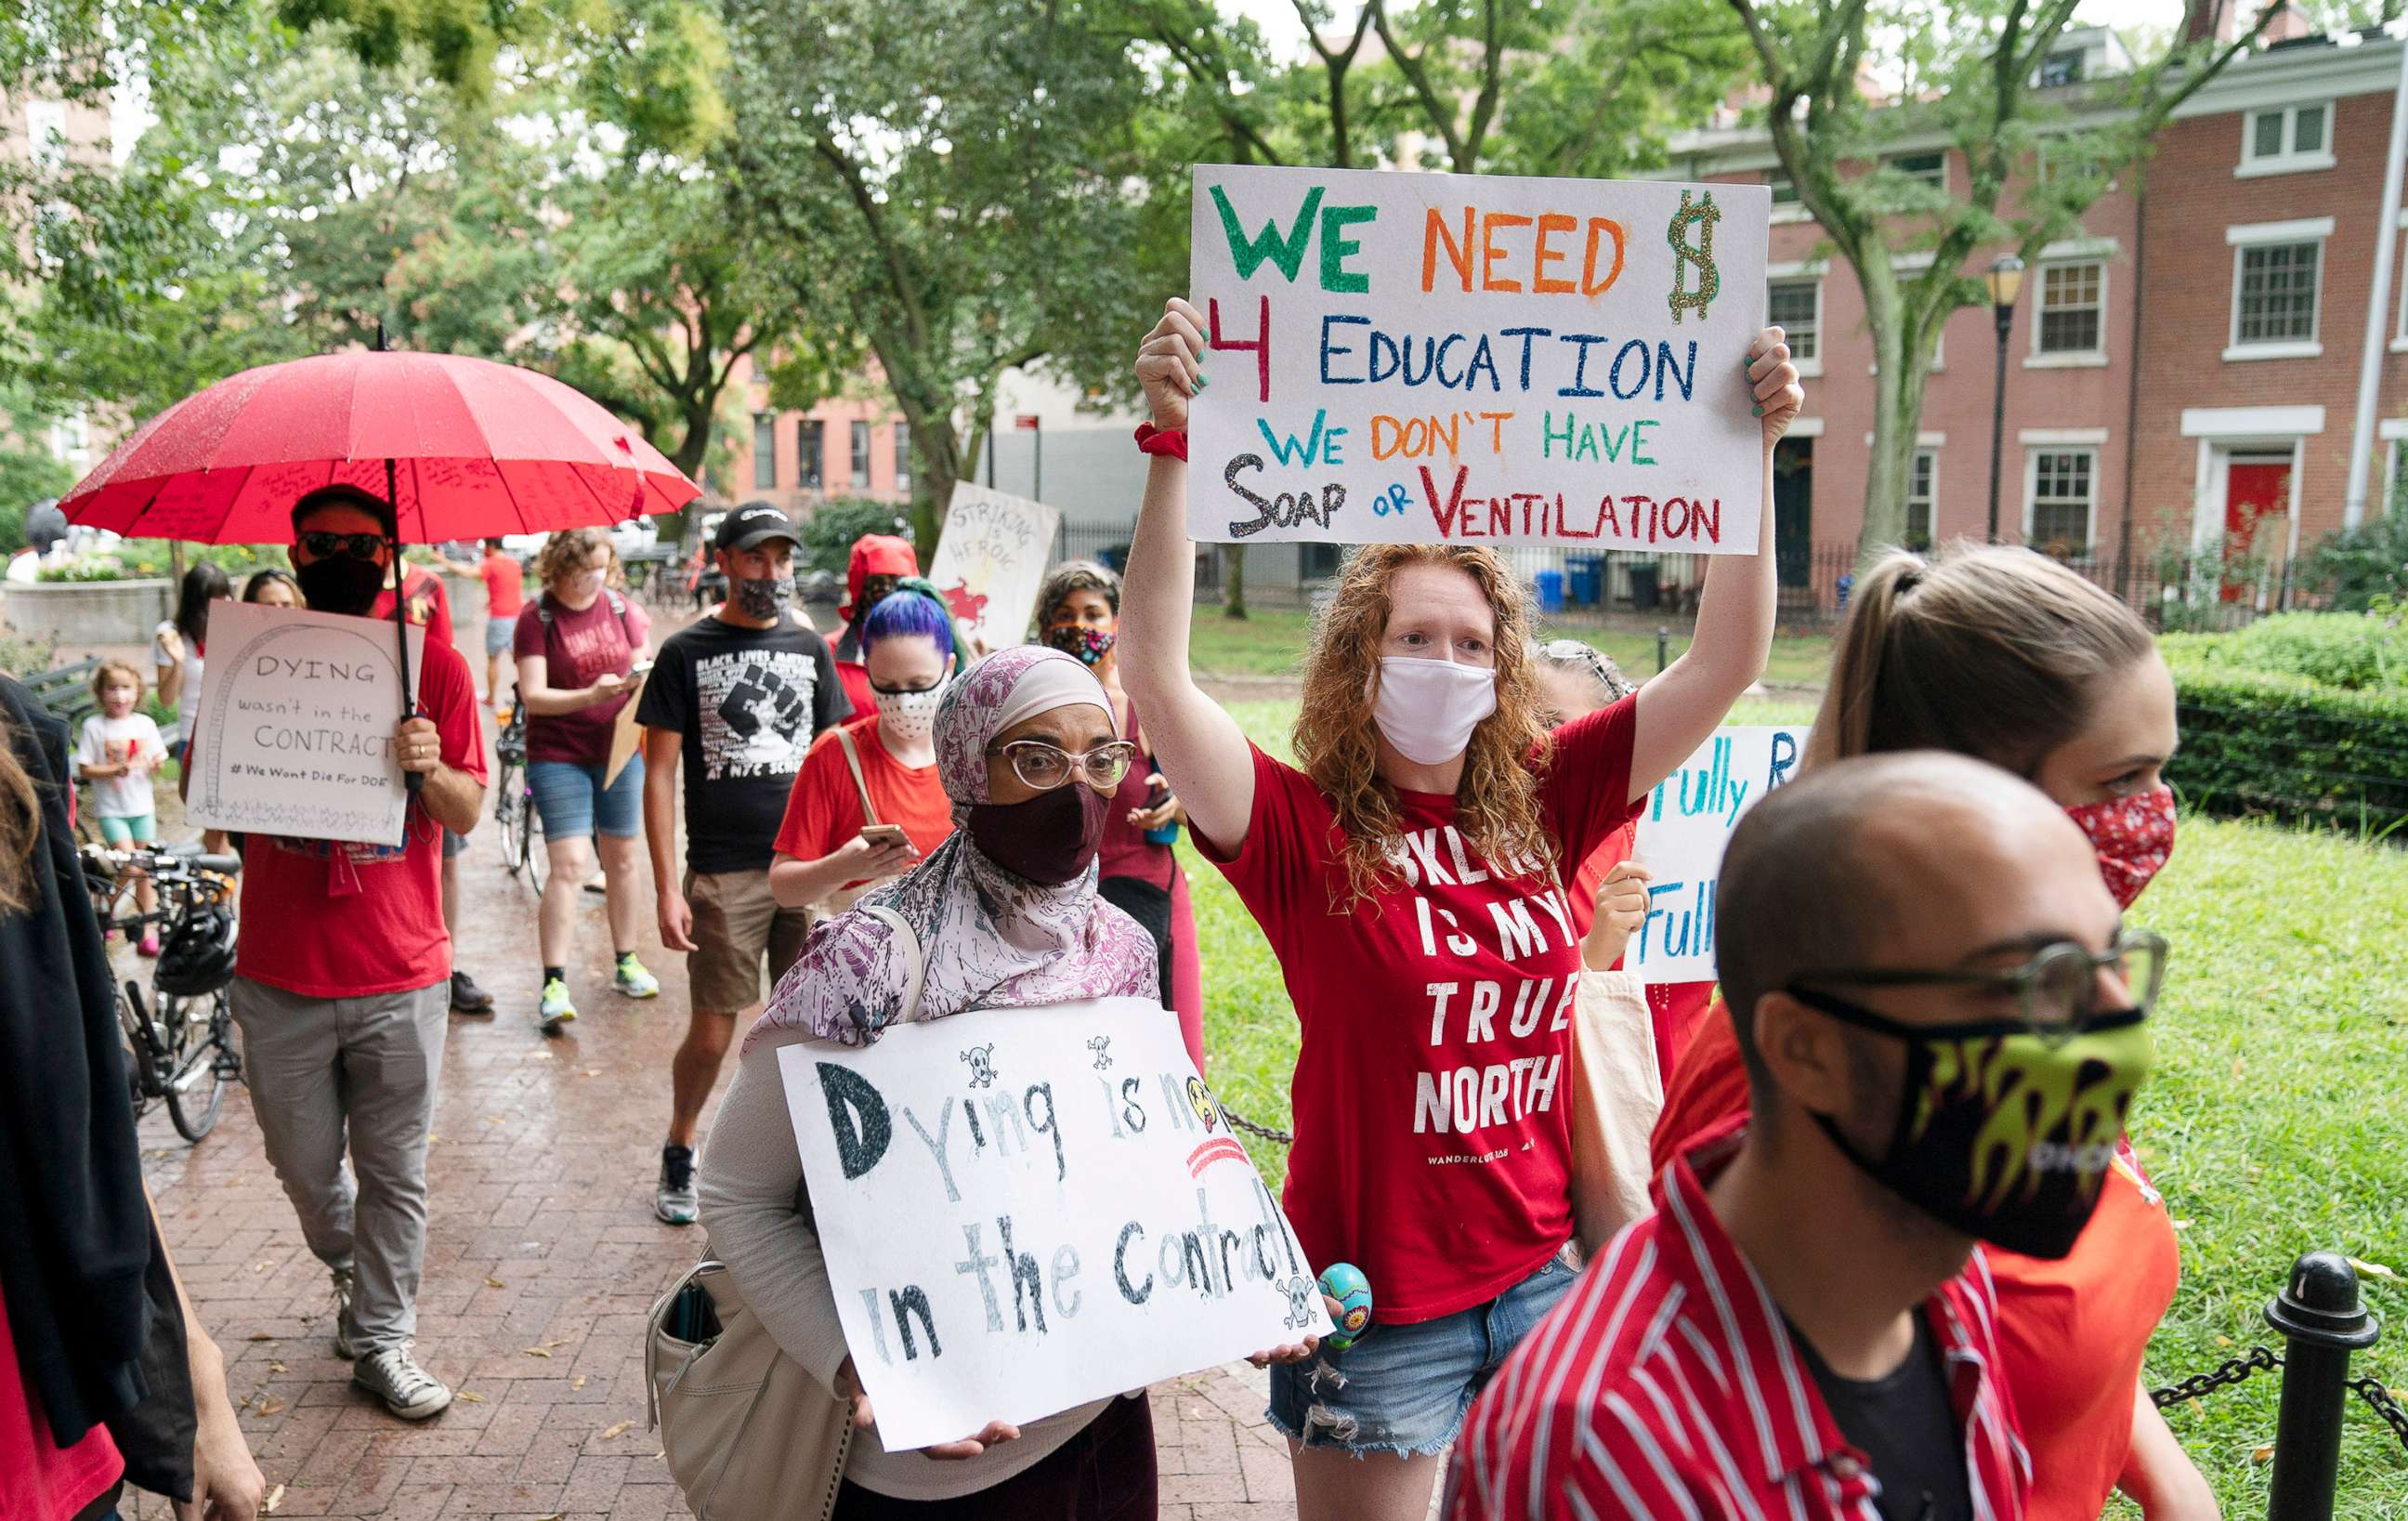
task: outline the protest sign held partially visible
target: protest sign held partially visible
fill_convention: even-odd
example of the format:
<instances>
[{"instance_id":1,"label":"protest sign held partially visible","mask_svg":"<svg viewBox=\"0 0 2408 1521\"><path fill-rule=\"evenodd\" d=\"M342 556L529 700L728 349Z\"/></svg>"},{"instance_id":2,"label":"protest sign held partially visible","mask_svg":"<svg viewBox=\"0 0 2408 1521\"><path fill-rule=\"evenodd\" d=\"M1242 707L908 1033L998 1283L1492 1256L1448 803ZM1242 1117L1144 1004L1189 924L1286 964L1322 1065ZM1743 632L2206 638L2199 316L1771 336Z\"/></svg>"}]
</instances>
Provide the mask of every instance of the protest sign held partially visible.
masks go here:
<instances>
[{"instance_id":1,"label":"protest sign held partially visible","mask_svg":"<svg viewBox=\"0 0 2408 1521\"><path fill-rule=\"evenodd\" d=\"M1703 982L1715 979L1713 903L1722 858L1739 817L1772 789L1793 780L1808 737L1808 725L1727 725L1653 791L1640 817L1633 855L1653 872L1648 915L1627 949L1626 967L1647 983Z\"/></svg>"},{"instance_id":2,"label":"protest sign held partially visible","mask_svg":"<svg viewBox=\"0 0 2408 1521\"><path fill-rule=\"evenodd\" d=\"M1206 385L1190 410L1190 533L1198 541L1465 541L1742 553L1756 551L1764 489L1762 433L1742 369L1762 318L1770 194L1762 187L1197 165L1194 172L1190 298L1206 318Z\"/></svg>"},{"instance_id":3,"label":"protest sign held partially visible","mask_svg":"<svg viewBox=\"0 0 2408 1521\"><path fill-rule=\"evenodd\" d=\"M1017 1424L1330 1330L1314 1278L1292 1228L1187 1056L1175 1016L1145 999L1112 998L895 1026L866 1049L814 1042L781 1048L780 1067L839 1318L885 1449L896 1452L959 1439L997 1419Z\"/></svg>"},{"instance_id":4,"label":"protest sign held partially visible","mask_svg":"<svg viewBox=\"0 0 2408 1521\"><path fill-rule=\"evenodd\" d=\"M967 481L957 481L927 579L941 592L964 630L992 651L1025 641L1060 519L1059 509Z\"/></svg>"},{"instance_id":5,"label":"protest sign held partially visible","mask_svg":"<svg viewBox=\"0 0 2408 1521\"><path fill-rule=\"evenodd\" d=\"M404 843L405 783L393 741L404 711L401 670L393 622L227 601L212 605L209 632L212 654L205 668L194 756L200 769L189 788L187 816L196 825L231 831L398 847ZM425 626L408 626L410 672L422 670Z\"/></svg>"}]
</instances>

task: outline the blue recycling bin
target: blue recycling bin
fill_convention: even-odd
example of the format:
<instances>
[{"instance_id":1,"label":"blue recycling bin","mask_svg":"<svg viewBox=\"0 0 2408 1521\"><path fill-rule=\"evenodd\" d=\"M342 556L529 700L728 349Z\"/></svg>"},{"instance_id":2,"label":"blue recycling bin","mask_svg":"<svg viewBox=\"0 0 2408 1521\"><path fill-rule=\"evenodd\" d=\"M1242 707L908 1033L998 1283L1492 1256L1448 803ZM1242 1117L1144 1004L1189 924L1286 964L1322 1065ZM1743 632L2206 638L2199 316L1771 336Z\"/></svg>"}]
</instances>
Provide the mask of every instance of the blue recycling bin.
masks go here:
<instances>
[{"instance_id":1,"label":"blue recycling bin","mask_svg":"<svg viewBox=\"0 0 2408 1521\"><path fill-rule=\"evenodd\" d=\"M1567 558L1569 601L1575 606L1596 606L1601 602L1605 562L1602 556L1578 556Z\"/></svg>"},{"instance_id":2,"label":"blue recycling bin","mask_svg":"<svg viewBox=\"0 0 2408 1521\"><path fill-rule=\"evenodd\" d=\"M1541 610L1546 613L1561 613L1565 606L1565 576L1561 570L1546 569L1536 573L1534 581Z\"/></svg>"}]
</instances>

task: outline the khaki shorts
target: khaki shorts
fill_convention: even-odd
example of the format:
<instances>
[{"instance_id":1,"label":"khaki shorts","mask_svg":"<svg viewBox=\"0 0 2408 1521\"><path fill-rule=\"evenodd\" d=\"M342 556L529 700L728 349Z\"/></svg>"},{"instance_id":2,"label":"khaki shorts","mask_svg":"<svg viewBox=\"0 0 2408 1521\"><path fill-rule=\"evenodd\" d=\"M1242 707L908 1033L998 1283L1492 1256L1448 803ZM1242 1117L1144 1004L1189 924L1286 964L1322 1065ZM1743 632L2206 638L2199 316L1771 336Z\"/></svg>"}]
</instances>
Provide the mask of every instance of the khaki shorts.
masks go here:
<instances>
[{"instance_id":1,"label":"khaki shorts","mask_svg":"<svg viewBox=\"0 0 2408 1521\"><path fill-rule=\"evenodd\" d=\"M692 1010L701 1013L734 1014L762 1001L762 962L766 952L772 988L799 955L813 921L806 909L781 909L773 898L767 870L686 875L682 885L693 913L692 938L698 949L687 958Z\"/></svg>"}]
</instances>

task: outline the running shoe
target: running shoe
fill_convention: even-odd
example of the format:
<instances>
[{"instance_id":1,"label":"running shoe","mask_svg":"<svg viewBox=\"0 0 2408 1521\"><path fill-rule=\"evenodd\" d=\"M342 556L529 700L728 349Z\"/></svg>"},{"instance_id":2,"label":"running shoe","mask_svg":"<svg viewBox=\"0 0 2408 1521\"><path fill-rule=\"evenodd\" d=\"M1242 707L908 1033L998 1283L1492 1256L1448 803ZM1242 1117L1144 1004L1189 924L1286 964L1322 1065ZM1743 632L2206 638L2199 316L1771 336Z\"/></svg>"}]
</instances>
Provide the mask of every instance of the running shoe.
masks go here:
<instances>
[{"instance_id":1,"label":"running shoe","mask_svg":"<svg viewBox=\"0 0 2408 1521\"><path fill-rule=\"evenodd\" d=\"M416 1364L407 1345L390 1347L357 1359L353 1366L353 1382L376 1396L394 1416L410 1421L423 1420L442 1412L452 1400L452 1391Z\"/></svg>"},{"instance_id":2,"label":"running shoe","mask_svg":"<svg viewBox=\"0 0 2408 1521\"><path fill-rule=\"evenodd\" d=\"M675 1226L692 1225L698 1218L698 1201L695 1181L694 1153L692 1148L672 1143L663 1147L659 1182L655 1198L655 1214L662 1222Z\"/></svg>"},{"instance_id":3,"label":"running shoe","mask_svg":"<svg viewBox=\"0 0 2408 1521\"><path fill-rule=\"evenodd\" d=\"M538 1012L538 1025L547 1033L554 1031L563 1024L573 1021L579 1016L565 982L556 978L546 981L541 993Z\"/></svg>"},{"instance_id":4,"label":"running shoe","mask_svg":"<svg viewBox=\"0 0 2408 1521\"><path fill-rule=\"evenodd\" d=\"M659 994L660 986L657 978L642 966L633 954L619 956L614 976L614 989L623 996L642 999L654 997Z\"/></svg>"}]
</instances>

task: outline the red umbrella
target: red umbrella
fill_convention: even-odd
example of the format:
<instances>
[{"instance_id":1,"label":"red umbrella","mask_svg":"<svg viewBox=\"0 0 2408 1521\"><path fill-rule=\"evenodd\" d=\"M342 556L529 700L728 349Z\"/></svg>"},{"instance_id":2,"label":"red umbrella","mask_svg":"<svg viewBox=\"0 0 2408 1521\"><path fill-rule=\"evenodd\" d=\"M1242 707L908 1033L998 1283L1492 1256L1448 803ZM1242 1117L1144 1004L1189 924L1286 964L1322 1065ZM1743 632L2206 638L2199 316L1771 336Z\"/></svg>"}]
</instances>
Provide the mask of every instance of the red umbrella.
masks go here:
<instances>
[{"instance_id":1,"label":"red umbrella","mask_svg":"<svg viewBox=\"0 0 2408 1521\"><path fill-rule=\"evenodd\" d=\"M69 520L130 535L221 543L287 543L292 502L311 489L342 481L385 497L390 461L399 540L419 543L613 524L635 515L673 510L700 495L700 488L622 422L570 386L529 370L466 356L366 351L311 357L243 371L168 408L129 436L61 502Z\"/></svg>"},{"instance_id":2,"label":"red umbrella","mask_svg":"<svg viewBox=\"0 0 2408 1521\"><path fill-rule=\"evenodd\" d=\"M386 351L380 347L268 365L235 375L160 412L127 438L60 503L69 520L135 536L223 543L289 543L292 504L308 491L336 482L353 484L389 503L395 540L418 543L610 524L642 513L674 510L700 495L700 488L611 414L571 387L536 372L466 356ZM405 716L415 711L402 598L403 568L395 552L394 573Z\"/></svg>"}]
</instances>

